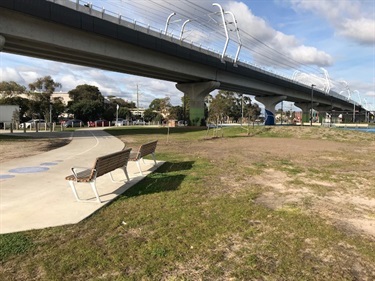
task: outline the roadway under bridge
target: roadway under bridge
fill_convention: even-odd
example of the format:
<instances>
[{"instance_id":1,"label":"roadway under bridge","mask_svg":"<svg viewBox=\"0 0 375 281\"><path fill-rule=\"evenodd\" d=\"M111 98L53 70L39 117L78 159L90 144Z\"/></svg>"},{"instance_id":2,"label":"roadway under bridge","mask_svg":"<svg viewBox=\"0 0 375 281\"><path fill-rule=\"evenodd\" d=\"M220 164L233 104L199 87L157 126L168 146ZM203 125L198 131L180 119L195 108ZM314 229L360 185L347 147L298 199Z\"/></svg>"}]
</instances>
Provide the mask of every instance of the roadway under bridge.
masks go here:
<instances>
[{"instance_id":1,"label":"roadway under bridge","mask_svg":"<svg viewBox=\"0 0 375 281\"><path fill-rule=\"evenodd\" d=\"M312 87L262 70L253 66L239 62L235 63L229 58L222 59L218 54L187 43L112 16L101 13L69 1L25 0L1 0L0 5L0 50L10 53L80 65L175 82L177 88L187 95L190 101L190 124L199 126L204 116L204 97L216 88L255 96L257 100L263 103L270 118L268 124L274 122L275 105L283 100L293 102L305 112L309 111L312 105L315 109L349 111L353 110L353 103L334 92L327 93L317 88L313 90L313 104L311 101Z\"/></svg>"}]
</instances>

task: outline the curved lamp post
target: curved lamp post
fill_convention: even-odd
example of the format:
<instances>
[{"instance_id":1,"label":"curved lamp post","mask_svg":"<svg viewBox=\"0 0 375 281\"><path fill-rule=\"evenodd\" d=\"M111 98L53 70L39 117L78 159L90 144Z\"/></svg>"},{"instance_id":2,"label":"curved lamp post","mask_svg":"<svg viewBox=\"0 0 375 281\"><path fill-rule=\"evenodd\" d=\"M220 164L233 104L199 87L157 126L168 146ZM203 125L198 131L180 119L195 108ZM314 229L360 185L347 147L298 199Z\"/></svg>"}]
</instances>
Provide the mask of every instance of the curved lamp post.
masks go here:
<instances>
[{"instance_id":1,"label":"curved lamp post","mask_svg":"<svg viewBox=\"0 0 375 281\"><path fill-rule=\"evenodd\" d=\"M170 14L167 19L164 31L164 34L167 35L167 32L170 21L173 16L177 14L174 12Z\"/></svg>"},{"instance_id":2,"label":"curved lamp post","mask_svg":"<svg viewBox=\"0 0 375 281\"><path fill-rule=\"evenodd\" d=\"M237 36L238 40L238 46L234 61L234 65L237 66L237 62L241 47L242 47L242 43L239 32L239 29L237 25L237 21L233 13L229 11L224 13L232 16L233 23L234 23Z\"/></svg>"},{"instance_id":3,"label":"curved lamp post","mask_svg":"<svg viewBox=\"0 0 375 281\"><path fill-rule=\"evenodd\" d=\"M214 3L211 5L216 6L220 9L220 11L222 20L225 33L226 37L226 39L223 51L221 56L221 60L224 64L224 58L225 54L229 41L229 37L227 28L224 13L224 11L221 5L217 3Z\"/></svg>"},{"instance_id":4,"label":"curved lamp post","mask_svg":"<svg viewBox=\"0 0 375 281\"><path fill-rule=\"evenodd\" d=\"M180 38L179 39L180 41L183 40L183 35L185 27L187 23L191 22L192 21L189 19L185 21L182 26L180 34Z\"/></svg>"}]
</instances>

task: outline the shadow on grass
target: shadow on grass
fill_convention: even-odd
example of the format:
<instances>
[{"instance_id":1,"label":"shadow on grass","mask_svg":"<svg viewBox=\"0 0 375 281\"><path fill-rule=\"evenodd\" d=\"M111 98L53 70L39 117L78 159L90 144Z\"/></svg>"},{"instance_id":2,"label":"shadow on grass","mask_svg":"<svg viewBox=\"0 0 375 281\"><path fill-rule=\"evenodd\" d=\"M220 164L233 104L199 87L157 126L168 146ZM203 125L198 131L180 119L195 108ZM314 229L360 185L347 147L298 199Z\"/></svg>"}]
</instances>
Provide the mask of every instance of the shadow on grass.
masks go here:
<instances>
[{"instance_id":1,"label":"shadow on grass","mask_svg":"<svg viewBox=\"0 0 375 281\"><path fill-rule=\"evenodd\" d=\"M132 197L149 194L171 191L177 190L187 175L182 174L175 174L176 172L180 172L192 169L194 161L187 161L185 162L166 162L158 169L154 172L145 177L143 180L128 190L122 195L125 197Z\"/></svg>"},{"instance_id":2,"label":"shadow on grass","mask_svg":"<svg viewBox=\"0 0 375 281\"><path fill-rule=\"evenodd\" d=\"M105 129L106 132L114 136L129 135L147 135L166 134L168 130L168 127L149 127L145 126L147 127L125 128L121 128ZM193 132L205 131L207 129L204 127L171 127L169 132L170 134L179 133L177 134Z\"/></svg>"},{"instance_id":3,"label":"shadow on grass","mask_svg":"<svg viewBox=\"0 0 375 281\"><path fill-rule=\"evenodd\" d=\"M193 165L196 162L194 161L186 161L184 162L166 162L155 172L160 173L168 173L172 172L188 170L192 169Z\"/></svg>"}]
</instances>

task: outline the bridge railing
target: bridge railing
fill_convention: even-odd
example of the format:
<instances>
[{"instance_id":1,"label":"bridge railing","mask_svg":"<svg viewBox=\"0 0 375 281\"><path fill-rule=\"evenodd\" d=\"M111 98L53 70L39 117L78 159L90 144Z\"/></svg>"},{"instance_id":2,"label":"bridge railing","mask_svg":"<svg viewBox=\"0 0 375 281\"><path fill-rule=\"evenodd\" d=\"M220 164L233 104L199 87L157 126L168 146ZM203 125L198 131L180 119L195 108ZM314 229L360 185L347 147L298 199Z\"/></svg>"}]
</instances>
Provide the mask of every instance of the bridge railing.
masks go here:
<instances>
[{"instance_id":1,"label":"bridge railing","mask_svg":"<svg viewBox=\"0 0 375 281\"><path fill-rule=\"evenodd\" d=\"M185 40L181 40L173 35L165 34L163 30L154 27L150 25L125 16L118 13L107 10L103 7L101 7L94 5L90 2L83 0L46 0L84 13L103 19L107 21L130 28L134 30L148 34L153 36L159 38L181 45L187 48L193 49L198 51L218 58L221 54L212 50L208 47L203 46L194 42L188 42Z\"/></svg>"},{"instance_id":2,"label":"bridge railing","mask_svg":"<svg viewBox=\"0 0 375 281\"><path fill-rule=\"evenodd\" d=\"M163 30L155 28L149 25L127 17L118 13L107 10L105 8L94 5L90 2L83 0L46 0L61 5L80 12L85 13L128 28L171 42L178 44L182 46L205 54L216 58L221 59L221 53L210 48L199 44L195 42L189 42L173 36L174 35L165 34ZM304 87L310 87L312 83L305 83L295 80L290 77L267 70L263 67L252 63L243 61L239 58L236 63L238 65L255 70L256 71L267 74ZM338 99L348 101L345 97L332 90L328 94ZM225 54L224 61L230 63L235 64L235 59ZM325 93L324 89L315 88L320 90ZM358 105L355 101L352 101L353 104Z\"/></svg>"}]
</instances>

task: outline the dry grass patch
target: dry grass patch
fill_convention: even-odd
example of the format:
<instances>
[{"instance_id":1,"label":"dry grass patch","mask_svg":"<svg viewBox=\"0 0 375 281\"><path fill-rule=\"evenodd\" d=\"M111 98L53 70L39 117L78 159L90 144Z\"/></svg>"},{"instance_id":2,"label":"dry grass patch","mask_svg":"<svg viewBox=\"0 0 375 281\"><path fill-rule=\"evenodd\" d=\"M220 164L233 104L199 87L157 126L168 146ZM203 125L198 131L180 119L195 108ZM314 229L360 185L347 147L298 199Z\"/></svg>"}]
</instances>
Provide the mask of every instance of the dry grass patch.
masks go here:
<instances>
[{"instance_id":1,"label":"dry grass patch","mask_svg":"<svg viewBox=\"0 0 375 281\"><path fill-rule=\"evenodd\" d=\"M261 127L252 129L251 137L243 136L242 130L224 128L224 138L207 138L206 131L172 130L168 140L165 129L116 129L114 134L132 147L153 139L159 139L156 158L167 161L165 165L128 191L116 201L77 225L21 233L20 241L31 241L32 247L21 253L8 256L1 263L0 278L10 280L30 280L34 279L55 280L253 280L375 280L375 237L372 231L375 220L374 196L371 190L375 187L374 168L375 143L372 135L321 128L279 127Z\"/></svg>"}]
</instances>

